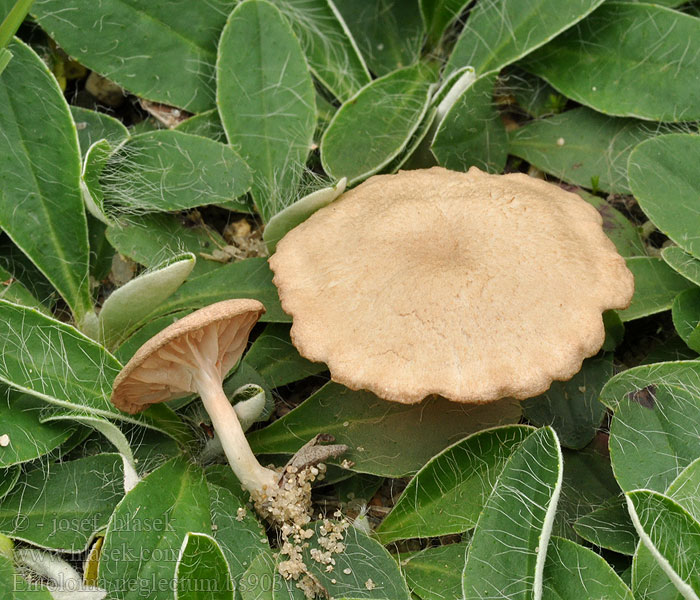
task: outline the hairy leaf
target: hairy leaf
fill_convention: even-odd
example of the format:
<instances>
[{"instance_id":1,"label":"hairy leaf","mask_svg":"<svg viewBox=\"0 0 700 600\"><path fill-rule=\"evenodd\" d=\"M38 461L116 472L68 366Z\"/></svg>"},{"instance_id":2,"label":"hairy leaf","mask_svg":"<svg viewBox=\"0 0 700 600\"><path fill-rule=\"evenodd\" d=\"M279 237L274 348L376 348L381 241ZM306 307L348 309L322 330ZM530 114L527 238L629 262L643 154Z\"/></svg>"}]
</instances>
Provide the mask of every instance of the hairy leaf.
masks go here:
<instances>
[{"instance_id":1,"label":"hairy leaf","mask_svg":"<svg viewBox=\"0 0 700 600\"><path fill-rule=\"evenodd\" d=\"M501 172L504 168L508 152L506 133L498 112L493 103L493 88L496 79L495 75L486 75L478 78L461 93L440 123L430 148L441 166L454 170L465 171L472 166L476 166L483 170L496 173Z\"/></svg>"},{"instance_id":2,"label":"hairy leaf","mask_svg":"<svg viewBox=\"0 0 700 600\"><path fill-rule=\"evenodd\" d=\"M106 525L115 507L123 496L123 465L121 455L104 453L99 455L62 463L48 463L22 474L16 486L0 503L0 531L16 539L26 541L41 547L75 553L82 552L96 532Z\"/></svg>"},{"instance_id":3,"label":"hairy leaf","mask_svg":"<svg viewBox=\"0 0 700 600\"><path fill-rule=\"evenodd\" d=\"M385 544L400 539L437 536L466 531L475 526L480 513L510 455L535 430L529 427L512 425L476 433L449 447L433 458L413 477L389 514L376 530L380 541Z\"/></svg>"},{"instance_id":4,"label":"hairy leaf","mask_svg":"<svg viewBox=\"0 0 700 600\"><path fill-rule=\"evenodd\" d=\"M662 259L654 257L630 257L626 262L635 279L635 289L631 304L628 308L618 312L620 319L624 322L644 317L671 309L674 298L681 292L692 287L691 283L668 266Z\"/></svg>"},{"instance_id":5,"label":"hairy leaf","mask_svg":"<svg viewBox=\"0 0 700 600\"><path fill-rule=\"evenodd\" d=\"M607 1L587 18L553 40L540 50L524 59L524 67L547 81L558 90L573 100L606 114L669 122L686 121L700 118L700 105L695 99L698 74L700 70L700 19L660 6L638 2L617 2Z\"/></svg>"},{"instance_id":6,"label":"hairy leaf","mask_svg":"<svg viewBox=\"0 0 700 600\"><path fill-rule=\"evenodd\" d=\"M566 539L554 537L549 542L544 574L543 600L567 600L571 599L582 600L634 600L631 591L613 569L602 557L591 550Z\"/></svg>"},{"instance_id":7,"label":"hairy leaf","mask_svg":"<svg viewBox=\"0 0 700 600\"><path fill-rule=\"evenodd\" d=\"M429 75L421 64L395 71L370 83L339 109L326 130L321 141L321 158L325 171L336 179L347 178L349 186L377 172L392 161L408 143L411 137L418 127L429 106L431 84Z\"/></svg>"},{"instance_id":8,"label":"hairy leaf","mask_svg":"<svg viewBox=\"0 0 700 600\"><path fill-rule=\"evenodd\" d=\"M683 249L700 259L700 215L696 209L697 200L700 195L700 182L697 175L697 165L700 161L700 136L688 134L670 134L651 139L638 145L629 157L629 168L630 185L642 209L656 226ZM698 69L700 72L700 58L698 58ZM700 39L700 24L698 35Z\"/></svg>"},{"instance_id":9,"label":"hairy leaf","mask_svg":"<svg viewBox=\"0 0 700 600\"><path fill-rule=\"evenodd\" d=\"M479 2L472 11L450 57L447 67L448 72L468 65L474 67L478 74L494 72L526 55L547 42L591 13L604 0L570 0L564 3L553 0L500 0L489 2Z\"/></svg>"},{"instance_id":10,"label":"hairy leaf","mask_svg":"<svg viewBox=\"0 0 700 600\"><path fill-rule=\"evenodd\" d=\"M247 165L231 147L209 139L173 130L158 130L133 136L119 146L109 158L101 175L100 181L106 200L117 215L121 212L137 214L181 210L209 204L222 204L231 210L248 211L249 207L245 199L238 199L250 189L252 178Z\"/></svg>"},{"instance_id":11,"label":"hairy leaf","mask_svg":"<svg viewBox=\"0 0 700 600\"><path fill-rule=\"evenodd\" d=\"M463 596L465 600L481 600L486 593L495 597L504 596L514 600L538 600L542 597L543 573L550 534L562 482L562 458L557 437L552 428L543 428L530 435L511 456L507 462L480 515L474 531L462 576Z\"/></svg>"},{"instance_id":12,"label":"hairy leaf","mask_svg":"<svg viewBox=\"0 0 700 600\"><path fill-rule=\"evenodd\" d=\"M217 105L229 143L237 148L252 170L253 176L252 194L265 222L285 205L281 198L296 186L311 146L316 120L315 96L310 72L300 45L289 24L276 7L264 0L248 0L239 4L229 17L219 43L217 65Z\"/></svg>"},{"instance_id":13,"label":"hairy leaf","mask_svg":"<svg viewBox=\"0 0 700 600\"><path fill-rule=\"evenodd\" d=\"M290 338L290 327L286 324L269 324L265 329L255 340L243 358L243 362L257 371L269 384L273 388L280 387L322 372L328 368L322 363L314 363L302 357L293 345Z\"/></svg>"},{"instance_id":14,"label":"hairy leaf","mask_svg":"<svg viewBox=\"0 0 700 600\"><path fill-rule=\"evenodd\" d=\"M92 307L88 278L89 260L87 224L80 191L80 156L76 131L68 106L56 81L40 58L29 47L17 40L10 45L15 57L0 77L0 132L0 151L4 157L0 164L0 227L40 270L64 298L79 321Z\"/></svg>"},{"instance_id":15,"label":"hairy leaf","mask_svg":"<svg viewBox=\"0 0 700 600\"><path fill-rule=\"evenodd\" d=\"M343 102L356 93L362 87L370 82L370 75L354 40L333 2L328 0L277 0L275 4L289 21L300 42L309 63L310 70L319 82L339 100Z\"/></svg>"},{"instance_id":16,"label":"hairy leaf","mask_svg":"<svg viewBox=\"0 0 700 600\"><path fill-rule=\"evenodd\" d=\"M4 448L0 447L0 467L4 468L12 465L30 461L49 453L68 440L76 428L67 423L42 423L42 410L47 406L44 402L27 394L23 394L10 390L6 390L4 399L0 400L0 435L8 435L10 444Z\"/></svg>"},{"instance_id":17,"label":"hairy leaf","mask_svg":"<svg viewBox=\"0 0 700 600\"><path fill-rule=\"evenodd\" d=\"M350 450L342 457L355 462L353 469L359 472L395 477L399 477L414 473L432 457L450 444L476 431L497 425L516 422L521 414L519 405L507 399L496 403L472 406L450 402L437 397L429 398L418 404L409 405L387 402L368 392L352 391L338 384L328 383L298 407L266 428L250 434L248 438L254 451L262 453L293 453L320 431L331 434L336 438L336 442L348 445Z\"/></svg>"},{"instance_id":18,"label":"hairy leaf","mask_svg":"<svg viewBox=\"0 0 700 600\"><path fill-rule=\"evenodd\" d=\"M151 473L126 495L109 520L99 567L99 586L109 592L110 597L122 600L143 598L145 593L152 600L172 600L172 595L169 586L163 588L162 581L170 581L174 578L179 550L187 533L192 532L211 533L208 490L202 470L180 458L169 461ZM134 573L139 573L139 586L128 586L129 581L133 581Z\"/></svg>"},{"instance_id":19,"label":"hairy leaf","mask_svg":"<svg viewBox=\"0 0 700 600\"><path fill-rule=\"evenodd\" d=\"M627 172L627 162L631 152L639 142L663 132L669 128L639 120L608 117L585 107L579 107L551 117L533 121L509 133L509 152L524 159L541 170L567 182L587 188L596 188L605 192L627 194L631 193Z\"/></svg>"},{"instance_id":20,"label":"hairy leaf","mask_svg":"<svg viewBox=\"0 0 700 600\"><path fill-rule=\"evenodd\" d=\"M186 535L178 557L174 583L176 600L234 600L234 586L229 568L221 547L215 539L207 534L190 532Z\"/></svg>"},{"instance_id":21,"label":"hairy leaf","mask_svg":"<svg viewBox=\"0 0 700 600\"><path fill-rule=\"evenodd\" d=\"M74 120L79 142L81 153L84 155L92 144L102 139L106 139L111 145L117 145L129 136L128 129L117 119L105 113L76 106L71 105L70 110Z\"/></svg>"},{"instance_id":22,"label":"hairy leaf","mask_svg":"<svg viewBox=\"0 0 700 600\"><path fill-rule=\"evenodd\" d=\"M99 4L89 0L36 0L31 11L37 18L41 26L72 56L82 64L115 81L130 91L142 97L197 112L213 108L215 103L214 84L214 69L217 43L228 14L236 4L235 0L209 0L204 3L187 3L149 2L145 0L102 0Z\"/></svg>"}]
</instances>

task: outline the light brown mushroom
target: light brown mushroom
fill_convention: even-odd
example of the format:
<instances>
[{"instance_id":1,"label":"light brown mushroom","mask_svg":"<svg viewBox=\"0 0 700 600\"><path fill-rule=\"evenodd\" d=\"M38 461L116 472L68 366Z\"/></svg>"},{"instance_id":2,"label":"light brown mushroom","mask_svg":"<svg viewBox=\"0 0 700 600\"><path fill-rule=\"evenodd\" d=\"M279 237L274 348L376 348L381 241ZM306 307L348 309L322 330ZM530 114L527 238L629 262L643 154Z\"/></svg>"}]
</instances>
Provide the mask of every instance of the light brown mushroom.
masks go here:
<instances>
[{"instance_id":1,"label":"light brown mushroom","mask_svg":"<svg viewBox=\"0 0 700 600\"><path fill-rule=\"evenodd\" d=\"M235 299L216 303L191 313L163 330L143 345L125 366L115 379L111 401L120 409L133 414L141 411L153 404L195 393L199 394L221 441L223 449L234 472L243 486L259 499L276 492L279 474L260 465L249 446L234 409L222 389L223 378L238 361L244 351L250 331L265 310L259 301L251 299Z\"/></svg>"},{"instance_id":2,"label":"light brown mushroom","mask_svg":"<svg viewBox=\"0 0 700 600\"><path fill-rule=\"evenodd\" d=\"M579 370L583 359L598 352L605 338L602 311L628 307L633 293L633 276L603 230L599 212L575 194L524 174L490 175L474 168L463 174L438 168L374 176L321 210L283 237L269 261L284 311L293 316L292 341L304 357L327 364L334 380L352 389L368 389L386 400L414 403L433 393L458 402L483 403L505 397L526 398L545 392L554 380L567 380Z\"/></svg>"}]
</instances>

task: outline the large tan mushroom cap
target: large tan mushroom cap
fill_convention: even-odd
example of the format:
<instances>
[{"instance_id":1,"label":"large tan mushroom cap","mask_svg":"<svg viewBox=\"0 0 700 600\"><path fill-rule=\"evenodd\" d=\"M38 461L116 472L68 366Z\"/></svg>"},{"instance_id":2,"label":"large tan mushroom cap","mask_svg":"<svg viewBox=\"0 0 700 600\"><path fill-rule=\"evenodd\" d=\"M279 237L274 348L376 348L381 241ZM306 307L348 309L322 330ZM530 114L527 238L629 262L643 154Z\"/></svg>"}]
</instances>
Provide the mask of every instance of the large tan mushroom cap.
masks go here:
<instances>
[{"instance_id":1,"label":"large tan mushroom cap","mask_svg":"<svg viewBox=\"0 0 700 600\"><path fill-rule=\"evenodd\" d=\"M596 210L578 196L525 174L488 175L475 168L464 174L436 168L373 177L286 234L269 260L284 311L293 316L292 341L304 357L327 363L333 379L352 389L367 389L388 400L412 404L434 393L455 401L481 403L508 396L523 399L546 391L553 380L567 380L579 370L583 359L598 352L605 338L601 312L628 307L633 293L633 276L602 229L602 219Z\"/></svg>"},{"instance_id":2,"label":"large tan mushroom cap","mask_svg":"<svg viewBox=\"0 0 700 600\"><path fill-rule=\"evenodd\" d=\"M163 330L143 345L129 361L115 379L111 400L115 406L128 413L138 413L153 404L198 392L192 374L199 367L197 360L204 356L211 361L221 380L237 362L245 349L250 331L266 309L259 301L252 299L234 299L216 303L189 314Z\"/></svg>"}]
</instances>

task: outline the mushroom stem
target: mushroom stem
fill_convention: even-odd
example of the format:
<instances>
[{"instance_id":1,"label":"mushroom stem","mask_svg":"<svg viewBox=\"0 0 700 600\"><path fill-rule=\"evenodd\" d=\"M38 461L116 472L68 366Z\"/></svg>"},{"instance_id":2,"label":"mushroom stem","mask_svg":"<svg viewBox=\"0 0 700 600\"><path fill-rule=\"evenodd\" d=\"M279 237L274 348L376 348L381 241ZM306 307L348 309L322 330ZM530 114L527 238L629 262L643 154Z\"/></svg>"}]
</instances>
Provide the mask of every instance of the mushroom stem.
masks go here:
<instances>
[{"instance_id":1,"label":"mushroom stem","mask_svg":"<svg viewBox=\"0 0 700 600\"><path fill-rule=\"evenodd\" d=\"M224 393L218 376L200 370L195 376L195 382L199 393L216 432L220 439L225 454L235 474L245 489L252 493L269 496L274 494L278 484L279 475L270 469L263 467L256 459L248 443L243 430L233 407Z\"/></svg>"}]
</instances>

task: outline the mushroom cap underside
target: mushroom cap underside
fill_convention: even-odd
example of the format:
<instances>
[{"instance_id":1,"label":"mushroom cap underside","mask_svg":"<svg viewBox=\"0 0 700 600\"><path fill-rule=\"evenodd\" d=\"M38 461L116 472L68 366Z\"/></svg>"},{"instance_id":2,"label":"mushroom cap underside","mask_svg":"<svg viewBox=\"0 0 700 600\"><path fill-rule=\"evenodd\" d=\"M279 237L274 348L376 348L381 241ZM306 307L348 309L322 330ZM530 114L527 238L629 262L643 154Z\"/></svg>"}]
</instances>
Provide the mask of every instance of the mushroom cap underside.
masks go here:
<instances>
[{"instance_id":1,"label":"mushroom cap underside","mask_svg":"<svg viewBox=\"0 0 700 600\"><path fill-rule=\"evenodd\" d=\"M119 409L132 414L145 410L147 406L197 392L193 372L203 365L221 380L239 360L245 348L251 330L266 309L259 301L252 299L234 299L216 303L193 312L164 329L139 348L115 379L111 400Z\"/></svg>"}]
</instances>

